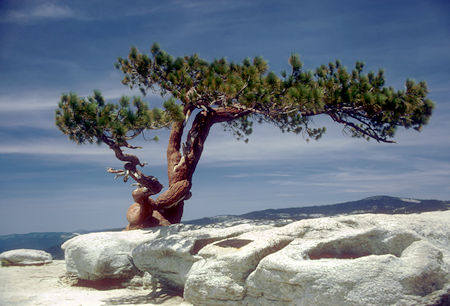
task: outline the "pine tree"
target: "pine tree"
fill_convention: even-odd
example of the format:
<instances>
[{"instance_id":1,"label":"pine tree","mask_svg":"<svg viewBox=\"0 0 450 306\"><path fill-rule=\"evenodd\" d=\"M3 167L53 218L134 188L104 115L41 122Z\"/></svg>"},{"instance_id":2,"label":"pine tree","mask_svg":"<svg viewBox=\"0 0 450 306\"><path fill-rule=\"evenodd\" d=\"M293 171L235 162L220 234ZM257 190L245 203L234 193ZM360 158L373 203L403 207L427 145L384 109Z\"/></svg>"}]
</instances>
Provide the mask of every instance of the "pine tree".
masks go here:
<instances>
[{"instance_id":1,"label":"pine tree","mask_svg":"<svg viewBox=\"0 0 450 306\"><path fill-rule=\"evenodd\" d=\"M127 58L119 58L115 67L125 74L122 83L131 88L138 88L144 95L151 90L170 98L163 103L163 108L151 108L139 97L122 97L118 103L107 103L99 91L86 98L82 98L73 93L62 95L56 114L56 123L60 130L76 143L104 143L112 149L118 159L124 162L123 169L108 169L108 172L121 176L125 182L131 177L139 186L132 193L135 203L128 208L127 216L129 229L171 224L180 222L185 201L191 197L192 178L202 153L205 141L212 125L221 123L239 139L244 138L246 142L252 131L253 122L267 122L275 125L285 132L303 133L307 139L320 139L326 128L314 128L310 126L311 117L318 115L327 115L334 121L342 124L345 132L354 137L373 139L379 142L392 142L397 127L412 128L419 131L428 121L432 113L433 102L427 98L428 91L426 83L406 80L406 90L396 90L385 86L384 71L363 73L364 62L357 62L351 73L338 61L319 66L314 72L305 70L298 54L292 54L289 59L291 72L282 71L280 76L268 70L267 62L260 57L246 58L240 64L229 62L224 58L208 62L196 55L174 58L154 43L150 55L141 53L133 46ZM145 174L139 169L145 166L136 155L124 153L124 149L139 149L128 143L146 130L155 130L170 127L167 160L169 187L155 199L151 198L162 191L163 187L157 178ZM183 134L192 116L193 120L183 142Z\"/></svg>"}]
</instances>

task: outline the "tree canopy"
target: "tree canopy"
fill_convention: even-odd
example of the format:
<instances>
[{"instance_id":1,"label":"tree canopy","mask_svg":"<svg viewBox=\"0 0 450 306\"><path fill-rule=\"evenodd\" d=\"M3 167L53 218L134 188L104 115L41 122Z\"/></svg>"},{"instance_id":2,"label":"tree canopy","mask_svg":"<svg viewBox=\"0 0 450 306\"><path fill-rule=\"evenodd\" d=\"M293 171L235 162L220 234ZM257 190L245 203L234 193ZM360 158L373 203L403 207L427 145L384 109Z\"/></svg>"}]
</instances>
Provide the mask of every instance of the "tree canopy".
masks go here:
<instances>
[{"instance_id":1,"label":"tree canopy","mask_svg":"<svg viewBox=\"0 0 450 306\"><path fill-rule=\"evenodd\" d=\"M351 136L375 140L379 142L392 142L397 127L412 128L419 131L428 121L432 113L433 102L427 98L428 91L426 83L407 79L405 89L399 90L385 86L384 71L363 73L364 63L358 62L350 72L338 61L320 66L313 71L305 70L299 56L293 53L289 58L290 70L277 74L269 70L267 62L262 57L246 58L240 63L228 62L224 57L209 62L201 58L197 54L175 58L163 50L155 42L148 55L132 47L127 58L119 58L114 66L124 74L123 84L132 88L139 88L143 95L151 91L157 92L166 100L161 108L151 108L139 97L122 97L118 103L107 103L98 90L90 97L82 98L73 93L63 95L56 111L56 123L60 130L76 143L105 143L114 151L117 158L125 162L123 170L109 170L123 176L126 181L130 176L151 195L159 193L163 187L155 177L144 175L136 166L144 166L135 155L123 153L125 148L137 149L128 142L146 130L170 128L171 134L167 151L169 182L169 189L155 201L152 207L164 209L175 206L190 197L191 180L211 126L220 122L237 137L247 140L252 131L253 122L269 122L286 132L303 133L307 138L320 139L326 128L311 127L310 121L313 116L324 115L343 125L343 130ZM182 141L183 131L191 116L195 118L184 142ZM170 197L176 190L179 194L174 199ZM186 181L182 188L178 186L182 181Z\"/></svg>"}]
</instances>

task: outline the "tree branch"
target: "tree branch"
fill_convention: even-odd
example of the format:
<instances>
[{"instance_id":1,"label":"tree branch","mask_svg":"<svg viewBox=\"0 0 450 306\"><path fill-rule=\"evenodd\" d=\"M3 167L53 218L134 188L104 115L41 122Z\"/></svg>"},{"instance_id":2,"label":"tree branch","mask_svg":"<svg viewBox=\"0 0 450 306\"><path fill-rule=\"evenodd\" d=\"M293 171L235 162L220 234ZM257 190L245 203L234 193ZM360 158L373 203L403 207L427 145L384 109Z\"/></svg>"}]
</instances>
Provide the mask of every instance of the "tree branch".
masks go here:
<instances>
[{"instance_id":1,"label":"tree branch","mask_svg":"<svg viewBox=\"0 0 450 306\"><path fill-rule=\"evenodd\" d=\"M141 129L134 131L134 133L133 134L129 136L125 136L126 141L127 140L131 140L135 138L143 132L143 129Z\"/></svg>"},{"instance_id":2,"label":"tree branch","mask_svg":"<svg viewBox=\"0 0 450 306\"><path fill-rule=\"evenodd\" d=\"M119 145L113 140L102 134L100 139L109 146L114 152L117 158L125 163L123 172L124 179L125 183L128 179L128 176L130 176L138 183L143 186L147 188L150 194L156 194L160 192L163 188L162 184L158 181L156 177L152 176L147 176L137 169L137 165L142 167L146 164L140 162L139 158L136 156L131 154L127 154L123 152L120 145ZM121 170L115 170L110 168L107 172L114 173L118 173L118 176L122 174ZM130 145L127 143L123 146L131 148L137 148Z\"/></svg>"},{"instance_id":3,"label":"tree branch","mask_svg":"<svg viewBox=\"0 0 450 306\"><path fill-rule=\"evenodd\" d=\"M333 113L327 113L333 120L346 126L349 126L360 133L369 137L376 140L378 142L391 143L395 143L395 141L389 140L385 137L383 137L379 136L377 132L372 129L366 123L362 123L367 127L363 129L351 121L345 120Z\"/></svg>"}]
</instances>

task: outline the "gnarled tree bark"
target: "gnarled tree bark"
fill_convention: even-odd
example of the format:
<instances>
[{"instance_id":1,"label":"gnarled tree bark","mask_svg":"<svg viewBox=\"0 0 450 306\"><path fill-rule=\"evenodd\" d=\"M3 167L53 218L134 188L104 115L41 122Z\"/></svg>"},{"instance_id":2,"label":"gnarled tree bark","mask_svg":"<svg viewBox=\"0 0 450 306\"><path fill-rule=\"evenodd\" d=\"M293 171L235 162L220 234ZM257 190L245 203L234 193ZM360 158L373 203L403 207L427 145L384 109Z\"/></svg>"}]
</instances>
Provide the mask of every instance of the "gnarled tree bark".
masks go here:
<instances>
[{"instance_id":1,"label":"gnarled tree bark","mask_svg":"<svg viewBox=\"0 0 450 306\"><path fill-rule=\"evenodd\" d=\"M182 217L184 205L184 201L191 197L192 178L202 154L205 142L209 134L211 128L214 124L229 121L248 114L249 112L229 107L204 110L197 113L184 143L182 141L185 124L184 122L177 122L172 125L171 132L167 149L167 158L169 186L167 190L160 195L154 200L150 199L152 193L140 187L133 192L133 197L136 202L128 209L127 218L130 223L126 229L132 229L179 223Z\"/></svg>"}]
</instances>

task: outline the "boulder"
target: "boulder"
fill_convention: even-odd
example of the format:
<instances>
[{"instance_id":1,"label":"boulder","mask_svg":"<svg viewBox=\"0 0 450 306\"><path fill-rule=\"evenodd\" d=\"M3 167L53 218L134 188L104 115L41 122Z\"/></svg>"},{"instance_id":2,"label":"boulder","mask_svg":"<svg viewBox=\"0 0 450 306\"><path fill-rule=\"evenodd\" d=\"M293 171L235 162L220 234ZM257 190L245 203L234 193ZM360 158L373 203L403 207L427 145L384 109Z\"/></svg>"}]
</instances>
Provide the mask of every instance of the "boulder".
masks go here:
<instances>
[{"instance_id":1,"label":"boulder","mask_svg":"<svg viewBox=\"0 0 450 306\"><path fill-rule=\"evenodd\" d=\"M90 280L95 281L105 279L129 279L136 275L138 271L135 266L131 254L136 247L146 242L156 240L159 238L175 235L179 232L196 230L199 226L178 224L165 227L158 227L142 230L91 233L77 236L67 241L61 246L64 251L67 271L82 280Z\"/></svg>"},{"instance_id":2,"label":"boulder","mask_svg":"<svg viewBox=\"0 0 450 306\"><path fill-rule=\"evenodd\" d=\"M65 242L62 247L65 253L66 268L68 272L76 275L79 279L88 280L96 280L112 278L112 279L123 278L130 278L135 275L135 269L132 261L131 254L132 250L140 244L146 241L154 239L159 235L159 231L150 231L137 230L126 232L105 232L91 233L77 236Z\"/></svg>"},{"instance_id":3,"label":"boulder","mask_svg":"<svg viewBox=\"0 0 450 306\"><path fill-rule=\"evenodd\" d=\"M442 252L426 241L414 241L399 254L396 252L404 246L391 248L387 245L375 245L373 249L365 243L372 243L357 235L346 239L326 240L307 243L301 239L297 239L284 249L263 259L259 264L257 268L247 279L247 303L263 305L328 305L331 300L337 305L391 305L408 296L424 296L434 291L442 288L446 281L448 271L444 267L442 260ZM383 238L385 233L379 233L379 236L371 236L375 233L368 233L362 235L371 239ZM368 251L359 246L368 246Z\"/></svg>"},{"instance_id":4,"label":"boulder","mask_svg":"<svg viewBox=\"0 0 450 306\"><path fill-rule=\"evenodd\" d=\"M372 214L303 220L285 226L257 232L250 232L206 246L197 254L203 258L195 262L187 276L184 292L185 299L195 305L329 305L331 300L336 305L382 305L397 304L401 305L422 304L426 297L443 290L450 283L449 272L450 230L450 211L409 215L376 215Z\"/></svg>"},{"instance_id":5,"label":"boulder","mask_svg":"<svg viewBox=\"0 0 450 306\"><path fill-rule=\"evenodd\" d=\"M75 237L64 244L68 272L74 273L80 278L90 280L110 278L127 278L132 283L155 286L157 281L183 291L186 301L195 305L328 305L332 303L338 305L426 305L433 301L447 301L450 284L450 210L417 214L401 215L367 214L309 219L290 223L264 222L239 220L226 221L201 227L181 224L136 231L95 233ZM147 272L145 279L138 278L132 279L135 275L142 275Z\"/></svg>"},{"instance_id":6,"label":"boulder","mask_svg":"<svg viewBox=\"0 0 450 306\"><path fill-rule=\"evenodd\" d=\"M244 299L246 292L245 282L248 276L257 266L260 260L270 254L278 251L290 243L293 239L292 237L278 234L276 229L267 229L260 231L251 231L235 237L222 240L204 247L198 254L202 259L194 263L188 275L187 280L185 285L184 296L186 300L195 305L212 305L219 302L228 301L233 304Z\"/></svg>"},{"instance_id":7,"label":"boulder","mask_svg":"<svg viewBox=\"0 0 450 306\"><path fill-rule=\"evenodd\" d=\"M272 226L264 225L260 226L249 224L244 224L228 227L223 224L206 226L200 229L185 231L181 231L175 234L166 236L162 236L157 239L151 240L138 246L132 253L133 261L137 268L142 271L147 271L164 283L178 289L183 289L187 278L187 275L194 263L203 258L197 254L206 246L214 242L236 236L249 231L256 231L269 228Z\"/></svg>"},{"instance_id":8,"label":"boulder","mask_svg":"<svg viewBox=\"0 0 450 306\"><path fill-rule=\"evenodd\" d=\"M17 250L12 250L4 252L0 254L0 259L2 266L19 266L36 265L40 265L47 264L52 262L52 258L51 254L41 250L25 249L15 249Z\"/></svg>"}]
</instances>

